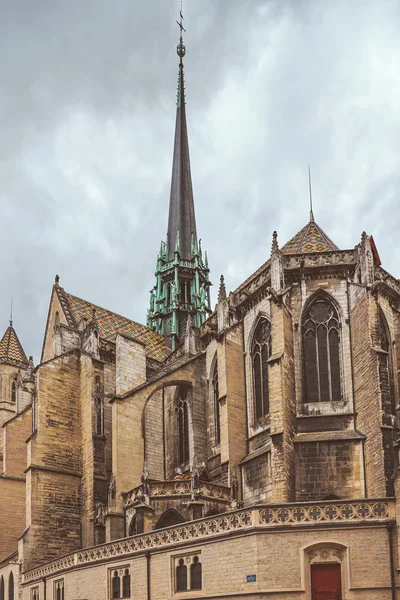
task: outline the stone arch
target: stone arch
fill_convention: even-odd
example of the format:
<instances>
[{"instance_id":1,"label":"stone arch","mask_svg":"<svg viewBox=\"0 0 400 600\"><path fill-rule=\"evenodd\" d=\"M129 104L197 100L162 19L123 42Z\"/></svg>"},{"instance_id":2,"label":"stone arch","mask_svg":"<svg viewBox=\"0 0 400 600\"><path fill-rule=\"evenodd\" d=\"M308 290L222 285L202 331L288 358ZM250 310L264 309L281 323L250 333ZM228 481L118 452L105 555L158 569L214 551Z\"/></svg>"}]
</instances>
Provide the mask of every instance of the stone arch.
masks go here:
<instances>
[{"instance_id":1,"label":"stone arch","mask_svg":"<svg viewBox=\"0 0 400 600\"><path fill-rule=\"evenodd\" d=\"M313 565L330 565L335 564L340 566L341 591L343 599L346 595L348 583L348 547L338 542L327 540L310 545L303 548L304 562L304 571L303 575L306 592L306 600L312 600L311 572Z\"/></svg>"},{"instance_id":2,"label":"stone arch","mask_svg":"<svg viewBox=\"0 0 400 600\"><path fill-rule=\"evenodd\" d=\"M170 508L164 512L158 520L154 529L158 529L172 526L177 525L185 521L184 517L176 509Z\"/></svg>"},{"instance_id":3,"label":"stone arch","mask_svg":"<svg viewBox=\"0 0 400 600\"><path fill-rule=\"evenodd\" d=\"M185 379L173 379L154 388L146 399L142 414L142 434L144 442L144 453L150 478L157 479L167 479L174 475L174 470L178 465L175 454L176 446L176 423L175 414L170 414L170 409L175 406L177 390L182 386L189 390L188 413L189 431L192 423L191 410L192 382ZM189 435L189 452L191 447Z\"/></svg>"}]
</instances>

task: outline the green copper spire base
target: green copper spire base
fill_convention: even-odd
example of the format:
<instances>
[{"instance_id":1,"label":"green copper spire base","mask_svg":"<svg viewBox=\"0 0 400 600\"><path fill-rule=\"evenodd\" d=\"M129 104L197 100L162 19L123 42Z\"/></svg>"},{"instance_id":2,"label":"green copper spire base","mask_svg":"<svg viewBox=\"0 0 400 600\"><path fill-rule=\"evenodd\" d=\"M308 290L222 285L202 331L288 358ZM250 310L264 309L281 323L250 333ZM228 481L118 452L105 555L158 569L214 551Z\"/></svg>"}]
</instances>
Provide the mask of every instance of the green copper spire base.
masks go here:
<instances>
[{"instance_id":1,"label":"green copper spire base","mask_svg":"<svg viewBox=\"0 0 400 600\"><path fill-rule=\"evenodd\" d=\"M168 260L168 239L166 243L162 242L159 254L157 258L156 274L156 284L150 293L150 304L147 316L147 326L151 329L171 340L171 346L173 351L183 339L185 334L188 314L191 313L193 326L198 327L203 323L211 313L210 300L210 291L209 270L202 258L201 252L193 236L192 243L192 255L190 259L180 259L179 232L178 231L175 242L174 260Z\"/></svg>"}]
</instances>

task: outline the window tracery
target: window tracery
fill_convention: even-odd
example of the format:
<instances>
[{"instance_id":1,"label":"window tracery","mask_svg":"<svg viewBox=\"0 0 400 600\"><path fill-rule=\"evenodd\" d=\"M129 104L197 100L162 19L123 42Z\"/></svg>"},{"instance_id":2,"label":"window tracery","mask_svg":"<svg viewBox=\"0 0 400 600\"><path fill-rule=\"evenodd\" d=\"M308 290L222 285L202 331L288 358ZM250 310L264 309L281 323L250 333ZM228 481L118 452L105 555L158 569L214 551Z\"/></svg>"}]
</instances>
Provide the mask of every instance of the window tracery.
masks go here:
<instances>
[{"instance_id":1,"label":"window tracery","mask_svg":"<svg viewBox=\"0 0 400 600\"><path fill-rule=\"evenodd\" d=\"M266 318L261 318L258 323L253 338L251 353L252 363L253 383L254 412L256 421L260 419L269 413L269 385L268 360L271 355L271 327L270 323Z\"/></svg>"},{"instance_id":2,"label":"window tracery","mask_svg":"<svg viewBox=\"0 0 400 600\"><path fill-rule=\"evenodd\" d=\"M188 399L188 395L189 391L187 386L179 386L178 390L177 407L178 448L178 465L186 465L189 461L189 422Z\"/></svg>"},{"instance_id":3,"label":"window tracery","mask_svg":"<svg viewBox=\"0 0 400 600\"><path fill-rule=\"evenodd\" d=\"M318 296L309 306L303 318L303 349L305 396L305 402L324 402L341 400L340 351L340 329L338 313L333 305L327 298Z\"/></svg>"},{"instance_id":4,"label":"window tracery","mask_svg":"<svg viewBox=\"0 0 400 600\"><path fill-rule=\"evenodd\" d=\"M11 390L11 401L14 405L16 403L17 385L17 380L15 376L12 381Z\"/></svg>"},{"instance_id":5,"label":"window tracery","mask_svg":"<svg viewBox=\"0 0 400 600\"><path fill-rule=\"evenodd\" d=\"M395 403L394 382L393 373L392 348L387 324L384 316L381 310L379 310L379 345L383 352L380 353L379 362L379 372L382 406L383 411L387 414L395 415Z\"/></svg>"}]
</instances>

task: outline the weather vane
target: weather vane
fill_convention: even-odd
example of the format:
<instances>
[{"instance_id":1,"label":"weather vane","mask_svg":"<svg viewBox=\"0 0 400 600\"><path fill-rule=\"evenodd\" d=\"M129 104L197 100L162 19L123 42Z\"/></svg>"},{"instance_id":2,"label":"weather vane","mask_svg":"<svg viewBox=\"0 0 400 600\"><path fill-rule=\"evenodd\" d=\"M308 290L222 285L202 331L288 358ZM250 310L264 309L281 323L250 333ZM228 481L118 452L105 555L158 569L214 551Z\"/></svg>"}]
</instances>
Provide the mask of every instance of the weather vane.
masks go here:
<instances>
[{"instance_id":1,"label":"weather vane","mask_svg":"<svg viewBox=\"0 0 400 600\"><path fill-rule=\"evenodd\" d=\"M182 12L182 0L181 0L180 17L180 21L176 21L180 29L180 41L178 46L177 47L177 52L178 56L182 59L185 55L186 53L186 49L183 43L183 32L187 33L183 25L183 17L184 19Z\"/></svg>"}]
</instances>

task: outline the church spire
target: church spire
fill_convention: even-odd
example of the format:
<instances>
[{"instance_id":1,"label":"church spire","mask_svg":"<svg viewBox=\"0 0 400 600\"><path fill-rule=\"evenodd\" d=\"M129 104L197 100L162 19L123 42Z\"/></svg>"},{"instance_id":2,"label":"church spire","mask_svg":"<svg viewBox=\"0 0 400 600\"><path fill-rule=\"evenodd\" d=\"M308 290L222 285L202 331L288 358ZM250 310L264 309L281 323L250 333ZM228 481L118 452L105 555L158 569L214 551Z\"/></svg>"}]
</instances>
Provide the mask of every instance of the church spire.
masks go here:
<instances>
[{"instance_id":1,"label":"church spire","mask_svg":"<svg viewBox=\"0 0 400 600\"><path fill-rule=\"evenodd\" d=\"M177 51L179 62L176 122L167 237L161 245L156 264L156 284L150 293L150 305L147 314L147 326L165 337L173 350L181 343L185 336L188 321L198 328L211 312L209 271L207 253L203 254L200 241L197 236L190 164L186 116L183 58L187 52L183 42L183 16L181 7L179 24L180 36Z\"/></svg>"},{"instance_id":2,"label":"church spire","mask_svg":"<svg viewBox=\"0 0 400 600\"><path fill-rule=\"evenodd\" d=\"M179 60L176 122L170 198L167 237L168 235L168 259L173 260L176 241L179 237L179 246L180 258L190 260L192 256L192 241L197 242L196 224L190 165L189 148L186 117L185 100L184 73L183 59L186 53L186 49L183 40L183 17L181 8L179 25L180 29L180 37L177 52Z\"/></svg>"}]
</instances>

